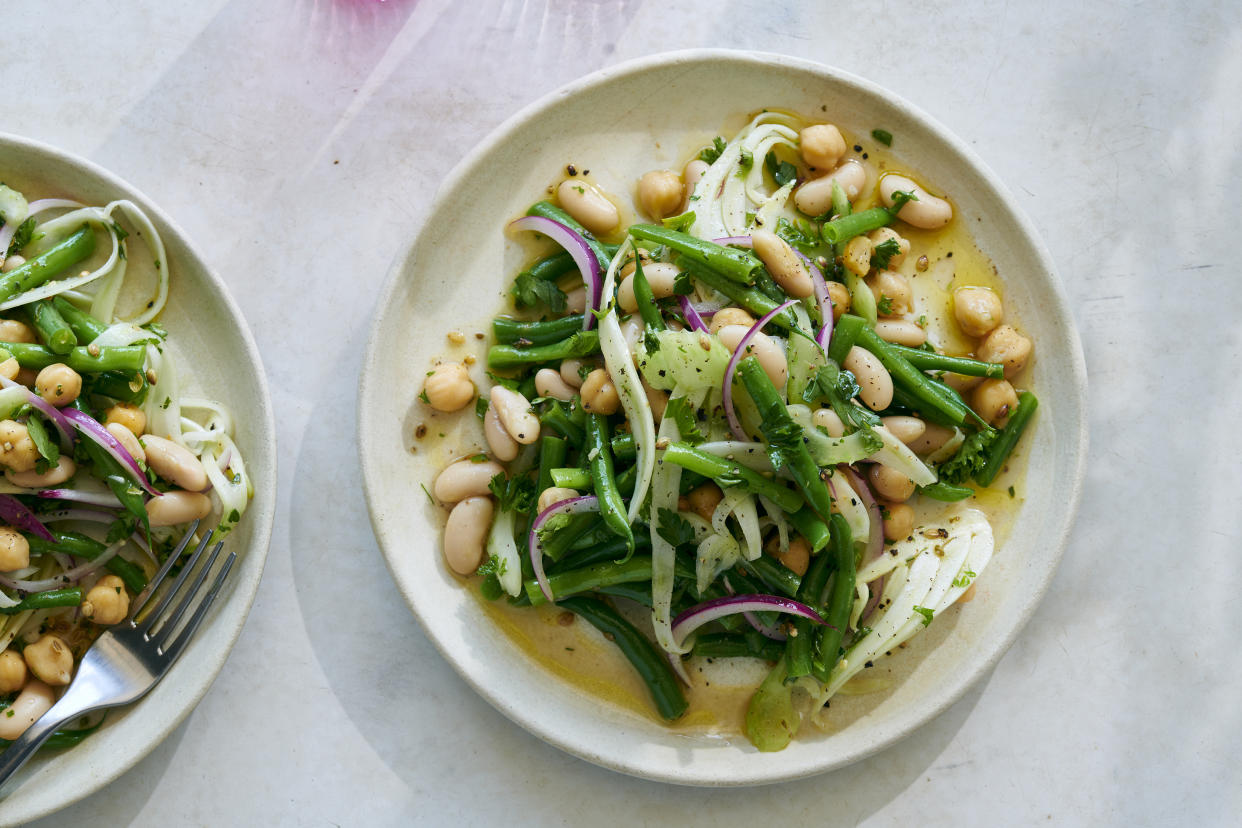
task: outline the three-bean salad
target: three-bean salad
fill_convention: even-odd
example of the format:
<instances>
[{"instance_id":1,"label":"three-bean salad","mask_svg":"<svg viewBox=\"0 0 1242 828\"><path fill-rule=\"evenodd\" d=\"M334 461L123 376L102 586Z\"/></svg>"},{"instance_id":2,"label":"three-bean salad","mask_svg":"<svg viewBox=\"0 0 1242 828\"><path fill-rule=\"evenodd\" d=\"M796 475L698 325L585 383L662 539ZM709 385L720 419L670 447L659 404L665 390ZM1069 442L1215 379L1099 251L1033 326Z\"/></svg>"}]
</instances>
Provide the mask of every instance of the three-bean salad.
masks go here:
<instances>
[{"instance_id":1,"label":"three-bean salad","mask_svg":"<svg viewBox=\"0 0 1242 828\"><path fill-rule=\"evenodd\" d=\"M196 519L201 533L215 525L217 538L234 528L251 499L252 487L233 437L233 416L218 402L182 394L185 385L168 350L168 335L158 321L169 292L169 262L158 230L138 206L124 199L98 208L60 197L28 201L22 193L0 183L0 471L0 746L8 744L48 710L72 679L78 660L103 629L126 619L132 603ZM51 736L44 750L73 746L101 726L101 716Z\"/></svg>"},{"instance_id":2,"label":"three-bean salad","mask_svg":"<svg viewBox=\"0 0 1242 828\"><path fill-rule=\"evenodd\" d=\"M591 624L633 664L659 716L672 722L685 714L695 665L741 658L769 665L750 690L743 729L760 750L781 750L806 718L830 727L826 704L838 691L865 689L863 674L973 592L994 551L993 527L976 499L1006 469L1038 403L1021 385L1033 342L1008 323L997 286L958 279L945 290L929 290L934 242L955 227L953 204L894 161L880 162L833 125L764 110L731 139L717 138L677 171L651 170L636 183L637 224L621 220L632 209L571 165L564 180L508 227L516 237L537 234L562 249L531 262L512 282L513 312L493 320L484 394L478 392L470 357L431 366L420 399L433 410L479 416L487 452L469 449L440 472L431 492L449 510L442 543L446 564L488 599ZM891 144L892 135L877 129L871 144Z\"/></svg>"}]
</instances>

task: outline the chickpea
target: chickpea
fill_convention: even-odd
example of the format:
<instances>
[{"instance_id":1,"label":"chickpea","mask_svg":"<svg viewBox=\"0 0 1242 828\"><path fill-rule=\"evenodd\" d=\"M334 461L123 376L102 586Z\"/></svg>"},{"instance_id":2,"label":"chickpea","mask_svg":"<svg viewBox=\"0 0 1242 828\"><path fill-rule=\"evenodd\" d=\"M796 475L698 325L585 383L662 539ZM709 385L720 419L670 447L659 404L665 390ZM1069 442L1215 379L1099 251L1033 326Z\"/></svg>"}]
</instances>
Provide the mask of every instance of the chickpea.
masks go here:
<instances>
[{"instance_id":1,"label":"chickpea","mask_svg":"<svg viewBox=\"0 0 1242 828\"><path fill-rule=\"evenodd\" d=\"M1018 398L1015 390L1008 380L1000 379L986 379L971 394L971 406L985 421L998 428L1003 427L1008 420L1010 414L1017 408Z\"/></svg>"},{"instance_id":2,"label":"chickpea","mask_svg":"<svg viewBox=\"0 0 1242 828\"><path fill-rule=\"evenodd\" d=\"M870 263L873 250L873 243L867 236L856 236L847 243L843 256L843 263L847 269L859 276L866 276L870 269Z\"/></svg>"},{"instance_id":3,"label":"chickpea","mask_svg":"<svg viewBox=\"0 0 1242 828\"><path fill-rule=\"evenodd\" d=\"M809 567L810 559L810 545L803 537L797 536L790 540L788 548L783 552L777 548L773 555L783 565L800 576L805 574Z\"/></svg>"},{"instance_id":4,"label":"chickpea","mask_svg":"<svg viewBox=\"0 0 1242 828\"><path fill-rule=\"evenodd\" d=\"M74 661L72 651L60 637L51 633L43 635L36 643L26 646L22 654L31 673L40 680L50 686L63 686L69 684L72 678Z\"/></svg>"},{"instance_id":5,"label":"chickpea","mask_svg":"<svg viewBox=\"0 0 1242 828\"><path fill-rule=\"evenodd\" d=\"M895 437L903 443L909 446L923 436L927 428L926 422L914 416L890 416L882 418L882 424Z\"/></svg>"},{"instance_id":6,"label":"chickpea","mask_svg":"<svg viewBox=\"0 0 1242 828\"><path fill-rule=\"evenodd\" d=\"M895 203L894 194L898 191L912 192L917 199L906 202L898 213L898 217L912 226L923 229L935 229L945 226L952 219L953 209L947 200L932 195L911 178L889 172L881 178L879 184L881 198L885 205L891 207Z\"/></svg>"},{"instance_id":7,"label":"chickpea","mask_svg":"<svg viewBox=\"0 0 1242 828\"><path fill-rule=\"evenodd\" d=\"M1031 356L1033 348L1033 342L1008 325L1000 325L987 336L976 350L976 355L979 360L992 363L1000 363L1004 365L1004 377L1010 380L1025 368Z\"/></svg>"},{"instance_id":8,"label":"chickpea","mask_svg":"<svg viewBox=\"0 0 1242 828\"><path fill-rule=\"evenodd\" d=\"M746 356L755 356L777 389L783 387L787 380L787 359L780 347L767 335L758 331L750 340L746 348ZM732 325L721 328L717 336L731 353L736 350L749 329Z\"/></svg>"},{"instance_id":9,"label":"chickpea","mask_svg":"<svg viewBox=\"0 0 1242 828\"><path fill-rule=\"evenodd\" d=\"M113 422L108 424L105 428L123 447L136 462L146 462L145 450L133 432L121 424Z\"/></svg>"},{"instance_id":10,"label":"chickpea","mask_svg":"<svg viewBox=\"0 0 1242 828\"><path fill-rule=\"evenodd\" d=\"M992 290L982 287L965 287L955 290L953 297L954 315L962 331L971 337L983 337L997 327L1003 320L1003 306L1000 297Z\"/></svg>"},{"instance_id":11,"label":"chickpea","mask_svg":"<svg viewBox=\"0 0 1242 828\"><path fill-rule=\"evenodd\" d=\"M425 378L423 392L426 402L434 409L445 412L452 412L462 409L474 398L476 390L465 366L460 363L445 363L435 367Z\"/></svg>"},{"instance_id":12,"label":"chickpea","mask_svg":"<svg viewBox=\"0 0 1242 828\"><path fill-rule=\"evenodd\" d=\"M734 307L726 307L713 314L709 327L711 333L718 334L721 329L731 325L742 326L748 329L754 325L756 321L748 312L743 309Z\"/></svg>"},{"instance_id":13,"label":"chickpea","mask_svg":"<svg viewBox=\"0 0 1242 828\"><path fill-rule=\"evenodd\" d=\"M886 466L877 463L872 465L867 474L868 480L872 488L880 498L895 503L902 503L910 498L914 493L916 486L913 480L901 473Z\"/></svg>"},{"instance_id":14,"label":"chickpea","mask_svg":"<svg viewBox=\"0 0 1242 828\"><path fill-rule=\"evenodd\" d=\"M24 660L18 652L10 649L0 653L0 693L6 694L21 690L27 682L28 670Z\"/></svg>"},{"instance_id":15,"label":"chickpea","mask_svg":"<svg viewBox=\"0 0 1242 828\"><path fill-rule=\"evenodd\" d=\"M909 537L912 533L914 525L914 509L905 503L881 503L883 518L883 531L885 539L890 542L894 542Z\"/></svg>"},{"instance_id":16,"label":"chickpea","mask_svg":"<svg viewBox=\"0 0 1242 828\"><path fill-rule=\"evenodd\" d=\"M146 416L141 408L127 403L119 403L109 408L106 413L105 425L116 424L122 425L135 436L140 436L145 432L147 423Z\"/></svg>"},{"instance_id":17,"label":"chickpea","mask_svg":"<svg viewBox=\"0 0 1242 828\"><path fill-rule=\"evenodd\" d=\"M88 592L81 606L82 614L98 625L112 625L122 622L129 613L130 599L122 580L114 575L107 575L100 579Z\"/></svg>"},{"instance_id":18,"label":"chickpea","mask_svg":"<svg viewBox=\"0 0 1242 828\"><path fill-rule=\"evenodd\" d=\"M580 389L583 408L589 412L607 415L615 414L620 409L620 401L619 394L610 377L607 370L600 368L593 371L586 377Z\"/></svg>"},{"instance_id":19,"label":"chickpea","mask_svg":"<svg viewBox=\"0 0 1242 828\"><path fill-rule=\"evenodd\" d=\"M19 368L15 381L19 384L30 388L34 387L37 378L38 372L32 369L23 368Z\"/></svg>"},{"instance_id":20,"label":"chickpea","mask_svg":"<svg viewBox=\"0 0 1242 828\"><path fill-rule=\"evenodd\" d=\"M0 420L0 465L17 472L25 472L33 470L40 455L25 425L12 420Z\"/></svg>"},{"instance_id":21,"label":"chickpea","mask_svg":"<svg viewBox=\"0 0 1242 828\"><path fill-rule=\"evenodd\" d=\"M508 433L501 422L494 406L489 406L484 418L484 435L491 454L495 458L503 462L508 462L516 458L520 448L519 444Z\"/></svg>"},{"instance_id":22,"label":"chickpea","mask_svg":"<svg viewBox=\"0 0 1242 828\"><path fill-rule=\"evenodd\" d=\"M872 242L874 248L890 240L896 241L899 249L898 253L891 256L888 263L890 267L896 267L902 263L910 249L910 242L903 237L890 227L883 227L866 234Z\"/></svg>"},{"instance_id":23,"label":"chickpea","mask_svg":"<svg viewBox=\"0 0 1242 828\"><path fill-rule=\"evenodd\" d=\"M832 302L832 310L834 318L834 322L840 319L843 314L850 310L852 298L848 289L843 284L830 280L827 284L830 301Z\"/></svg>"},{"instance_id":24,"label":"chickpea","mask_svg":"<svg viewBox=\"0 0 1242 828\"><path fill-rule=\"evenodd\" d=\"M669 396L667 392L651 387L643 378L642 383L648 403L652 410L653 418L657 425L661 424L669 400Z\"/></svg>"},{"instance_id":25,"label":"chickpea","mask_svg":"<svg viewBox=\"0 0 1242 828\"><path fill-rule=\"evenodd\" d=\"M36 338L34 332L30 327L21 321L9 319L0 319L0 341L16 343L36 343Z\"/></svg>"},{"instance_id":26,"label":"chickpea","mask_svg":"<svg viewBox=\"0 0 1242 828\"><path fill-rule=\"evenodd\" d=\"M702 484L689 492L687 497L691 510L707 521L711 521L714 511L723 499L723 492L716 483L709 481Z\"/></svg>"},{"instance_id":27,"label":"chickpea","mask_svg":"<svg viewBox=\"0 0 1242 828\"><path fill-rule=\"evenodd\" d=\"M826 175L806 181L794 193L794 202L798 209L809 215L822 215L830 210L834 182L840 185L851 203L858 198L867 182L867 171L858 160L850 158L841 163L836 169Z\"/></svg>"},{"instance_id":28,"label":"chickpea","mask_svg":"<svg viewBox=\"0 0 1242 828\"><path fill-rule=\"evenodd\" d=\"M900 317L908 313L912 306L913 294L908 281L902 274L889 270L881 270L867 278L866 282L875 297L879 316L884 317Z\"/></svg>"},{"instance_id":29,"label":"chickpea","mask_svg":"<svg viewBox=\"0 0 1242 828\"><path fill-rule=\"evenodd\" d=\"M859 396L868 407L875 411L883 410L891 404L894 391L892 378L877 357L859 346L852 346L841 366L853 374L860 388Z\"/></svg>"},{"instance_id":30,"label":"chickpea","mask_svg":"<svg viewBox=\"0 0 1242 828\"><path fill-rule=\"evenodd\" d=\"M0 266L0 273L8 273L26 263L25 257L15 254L11 256L8 256Z\"/></svg>"},{"instance_id":31,"label":"chickpea","mask_svg":"<svg viewBox=\"0 0 1242 828\"><path fill-rule=\"evenodd\" d=\"M639 181L638 190L639 202L646 214L657 221L678 213L684 198L682 179L678 174L669 170L654 170L643 175Z\"/></svg>"},{"instance_id":32,"label":"chickpea","mask_svg":"<svg viewBox=\"0 0 1242 828\"><path fill-rule=\"evenodd\" d=\"M557 197L561 207L588 230L597 236L606 235L613 231L621 221L618 209L604 194L598 186L581 178L571 178L564 181L557 187Z\"/></svg>"},{"instance_id":33,"label":"chickpea","mask_svg":"<svg viewBox=\"0 0 1242 828\"><path fill-rule=\"evenodd\" d=\"M40 680L32 680L27 682L22 691L0 718L0 739L15 740L52 707L56 701L56 695L52 688Z\"/></svg>"},{"instance_id":34,"label":"chickpea","mask_svg":"<svg viewBox=\"0 0 1242 828\"><path fill-rule=\"evenodd\" d=\"M555 504L570 499L576 498L580 496L579 492L573 489L553 486L548 488L541 492L538 498L537 505L538 513L541 513Z\"/></svg>"},{"instance_id":35,"label":"chickpea","mask_svg":"<svg viewBox=\"0 0 1242 828\"><path fill-rule=\"evenodd\" d=\"M812 170L827 171L835 168L846 151L847 145L839 129L833 124L820 124L804 128L799 135L800 151L803 159Z\"/></svg>"},{"instance_id":36,"label":"chickpea","mask_svg":"<svg viewBox=\"0 0 1242 828\"><path fill-rule=\"evenodd\" d=\"M76 472L76 464L70 456L62 454L55 465L42 474L32 471L18 473L10 470L5 471L5 477L12 484L26 488L37 489L49 488L63 483L72 477Z\"/></svg>"},{"instance_id":37,"label":"chickpea","mask_svg":"<svg viewBox=\"0 0 1242 828\"><path fill-rule=\"evenodd\" d=\"M482 562L485 550L485 544L494 513L494 506L490 497L475 496L461 501L454 507L449 516L443 536L444 553L447 564L456 574L467 575L474 573Z\"/></svg>"},{"instance_id":38,"label":"chickpea","mask_svg":"<svg viewBox=\"0 0 1242 828\"><path fill-rule=\"evenodd\" d=\"M0 572L9 572L27 567L30 561L30 550L28 541L19 531L10 526L0 526Z\"/></svg>"},{"instance_id":39,"label":"chickpea","mask_svg":"<svg viewBox=\"0 0 1242 828\"><path fill-rule=\"evenodd\" d=\"M815 411L812 416L813 425L826 431L829 436L835 438L839 438L844 436L844 425L841 419L832 408L822 408Z\"/></svg>"},{"instance_id":40,"label":"chickpea","mask_svg":"<svg viewBox=\"0 0 1242 828\"><path fill-rule=\"evenodd\" d=\"M635 272L636 268L634 253L636 248L639 260L645 268L654 261L649 250L643 247L637 247L635 248L627 248L619 275L623 278Z\"/></svg>"},{"instance_id":41,"label":"chickpea","mask_svg":"<svg viewBox=\"0 0 1242 828\"><path fill-rule=\"evenodd\" d=\"M16 359L11 357L0 363L0 375L11 381L15 381L21 370L20 365Z\"/></svg>"},{"instance_id":42,"label":"chickpea","mask_svg":"<svg viewBox=\"0 0 1242 828\"><path fill-rule=\"evenodd\" d=\"M492 461L475 462L471 457L453 463L440 472L433 485L433 494L438 501L448 504L456 503L469 497L486 495L490 492L489 483L498 474L503 474L504 470L499 464Z\"/></svg>"},{"instance_id":43,"label":"chickpea","mask_svg":"<svg viewBox=\"0 0 1242 828\"><path fill-rule=\"evenodd\" d=\"M77 372L62 363L56 363L43 368L37 375L35 385L35 393L54 406L62 407L77 399L81 391L82 383L82 378Z\"/></svg>"}]
</instances>

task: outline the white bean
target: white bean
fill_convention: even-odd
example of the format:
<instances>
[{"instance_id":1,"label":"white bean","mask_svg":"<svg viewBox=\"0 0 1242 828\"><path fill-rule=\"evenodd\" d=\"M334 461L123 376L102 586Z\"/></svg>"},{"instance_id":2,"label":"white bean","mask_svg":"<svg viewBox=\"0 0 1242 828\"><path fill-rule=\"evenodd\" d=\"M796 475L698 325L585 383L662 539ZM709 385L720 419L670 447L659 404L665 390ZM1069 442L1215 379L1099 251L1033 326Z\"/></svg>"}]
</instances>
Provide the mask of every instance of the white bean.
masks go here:
<instances>
[{"instance_id":1,"label":"white bean","mask_svg":"<svg viewBox=\"0 0 1242 828\"><path fill-rule=\"evenodd\" d=\"M923 436L927 427L926 423L917 417L907 416L890 416L882 418L883 425L901 442L909 446Z\"/></svg>"},{"instance_id":2,"label":"white bean","mask_svg":"<svg viewBox=\"0 0 1242 828\"><path fill-rule=\"evenodd\" d=\"M576 393L575 389L566 383L559 371L549 368L539 369L535 376L535 387L539 397L551 397L563 401L571 401Z\"/></svg>"},{"instance_id":3,"label":"white bean","mask_svg":"<svg viewBox=\"0 0 1242 828\"><path fill-rule=\"evenodd\" d=\"M443 536L444 554L447 564L456 574L469 575L476 571L483 560L486 540L493 517L494 507L490 497L474 496L459 502L450 513Z\"/></svg>"},{"instance_id":4,"label":"white bean","mask_svg":"<svg viewBox=\"0 0 1242 828\"><path fill-rule=\"evenodd\" d=\"M212 508L211 499L202 493L178 490L170 490L159 497L150 499L147 508L151 526L174 526L205 517L210 513Z\"/></svg>"},{"instance_id":5,"label":"white bean","mask_svg":"<svg viewBox=\"0 0 1242 828\"><path fill-rule=\"evenodd\" d=\"M815 426L824 429L832 438L839 438L844 436L844 425L840 417L830 408L822 408L815 411L812 416L812 421Z\"/></svg>"},{"instance_id":6,"label":"white bean","mask_svg":"<svg viewBox=\"0 0 1242 828\"><path fill-rule=\"evenodd\" d=\"M858 346L852 346L843 363L843 367L853 373L860 388L859 396L868 407L876 411L883 410L891 404L894 389L891 377L878 359L868 351Z\"/></svg>"},{"instance_id":7,"label":"white bean","mask_svg":"<svg viewBox=\"0 0 1242 828\"><path fill-rule=\"evenodd\" d=\"M583 377L579 372L582 366L587 364L584 360L577 358L565 359L561 364L559 373L564 382L573 388L580 388L583 382Z\"/></svg>"},{"instance_id":8,"label":"white bean","mask_svg":"<svg viewBox=\"0 0 1242 828\"><path fill-rule=\"evenodd\" d=\"M198 492L206 488L209 482L202 464L188 449L170 440L152 435L147 435L141 440L149 467L161 477L188 491Z\"/></svg>"},{"instance_id":9,"label":"white bean","mask_svg":"<svg viewBox=\"0 0 1242 828\"><path fill-rule=\"evenodd\" d=\"M783 388L787 380L787 363L785 355L776 342L762 332L758 332L750 341L746 350L746 356L755 356L767 375L778 389ZM730 352L734 352L749 329L739 325L729 325L720 329L718 337Z\"/></svg>"},{"instance_id":10,"label":"white bean","mask_svg":"<svg viewBox=\"0 0 1242 828\"><path fill-rule=\"evenodd\" d=\"M489 483L497 474L501 474L505 471L498 463L488 460L480 463L468 458L452 463L439 473L433 486L433 493L437 500L447 504L456 503L469 497L489 494Z\"/></svg>"},{"instance_id":11,"label":"white bean","mask_svg":"<svg viewBox=\"0 0 1242 828\"><path fill-rule=\"evenodd\" d=\"M569 290L566 294L566 309L569 313L574 314L584 313L587 305L587 299L585 287L579 286Z\"/></svg>"},{"instance_id":12,"label":"white bean","mask_svg":"<svg viewBox=\"0 0 1242 828\"><path fill-rule=\"evenodd\" d=\"M521 394L496 384L490 391L490 407L496 409L499 418L505 429L514 440L523 445L534 443L539 437L540 422L531 409L529 401Z\"/></svg>"},{"instance_id":13,"label":"white bean","mask_svg":"<svg viewBox=\"0 0 1242 828\"><path fill-rule=\"evenodd\" d=\"M139 462L146 462L146 453L134 432L119 422L107 423L105 428L122 446L130 455L133 459Z\"/></svg>"},{"instance_id":14,"label":"white bean","mask_svg":"<svg viewBox=\"0 0 1242 828\"><path fill-rule=\"evenodd\" d=\"M774 280L793 298L803 298L811 295L814 291L812 280L806 268L794 252L790 245L774 233L766 230L754 230L751 235L754 249Z\"/></svg>"},{"instance_id":15,"label":"white bean","mask_svg":"<svg viewBox=\"0 0 1242 828\"><path fill-rule=\"evenodd\" d=\"M20 737L31 725L45 714L54 704L56 700L55 693L50 686L40 680L30 680L25 686L23 690L0 718L0 739L12 741Z\"/></svg>"},{"instance_id":16,"label":"white bean","mask_svg":"<svg viewBox=\"0 0 1242 828\"><path fill-rule=\"evenodd\" d=\"M508 462L516 458L519 451L519 444L507 432L501 422L494 406L489 405L484 420L484 435L492 456L503 462Z\"/></svg>"},{"instance_id":17,"label":"white bean","mask_svg":"<svg viewBox=\"0 0 1242 828\"><path fill-rule=\"evenodd\" d=\"M555 504L562 501L579 497L580 495L578 491L573 489L552 486L540 493L537 503L537 512L541 513Z\"/></svg>"},{"instance_id":18,"label":"white bean","mask_svg":"<svg viewBox=\"0 0 1242 828\"><path fill-rule=\"evenodd\" d=\"M913 452L919 455L929 454L941 448L954 434L954 429L931 423L925 423L924 431L919 437L906 443Z\"/></svg>"},{"instance_id":19,"label":"white bean","mask_svg":"<svg viewBox=\"0 0 1242 828\"><path fill-rule=\"evenodd\" d=\"M909 347L918 347L924 344L927 338L926 331L914 322L900 319L879 319L874 326L875 333L882 339L889 342Z\"/></svg>"},{"instance_id":20,"label":"white bean","mask_svg":"<svg viewBox=\"0 0 1242 828\"><path fill-rule=\"evenodd\" d=\"M681 269L671 263L657 262L643 263L643 274L649 283L653 296L657 299L668 298L674 294L674 283ZM632 273L623 279L618 290L617 301L622 310L628 313L634 313L638 307L634 291L634 274Z\"/></svg>"},{"instance_id":21,"label":"white bean","mask_svg":"<svg viewBox=\"0 0 1242 828\"><path fill-rule=\"evenodd\" d=\"M896 503L901 503L909 499L914 493L917 484L902 473L891 468L877 463L872 465L867 474L868 481L876 494L882 499Z\"/></svg>"},{"instance_id":22,"label":"white bean","mask_svg":"<svg viewBox=\"0 0 1242 828\"><path fill-rule=\"evenodd\" d=\"M687 163L683 169L684 197L681 207L681 212L685 212L689 207L697 185L711 165L702 160L695 158Z\"/></svg>"},{"instance_id":23,"label":"white bean","mask_svg":"<svg viewBox=\"0 0 1242 828\"><path fill-rule=\"evenodd\" d=\"M58 460L56 466L41 474L34 471L16 472L9 470L5 470L5 476L13 485L29 488L48 488L64 482L73 476L76 472L76 465L72 458L67 455L61 455Z\"/></svg>"},{"instance_id":24,"label":"white bean","mask_svg":"<svg viewBox=\"0 0 1242 828\"><path fill-rule=\"evenodd\" d=\"M724 327L732 325L741 325L748 329L754 325L756 321L748 312L743 309L734 307L727 307L715 312L712 316L709 328L711 333L716 334Z\"/></svg>"},{"instance_id":25,"label":"white bean","mask_svg":"<svg viewBox=\"0 0 1242 828\"><path fill-rule=\"evenodd\" d=\"M616 228L620 221L620 215L615 205L606 197L598 186L581 178L570 178L562 182L557 189L557 197L561 207L593 234L606 235Z\"/></svg>"},{"instance_id":26,"label":"white bean","mask_svg":"<svg viewBox=\"0 0 1242 828\"><path fill-rule=\"evenodd\" d=\"M881 178L879 184L881 197L885 205L891 207L894 203L894 193L901 191L912 192L917 199L907 202L898 213L898 217L912 226L923 229L935 229L945 226L953 217L952 207L947 200L932 195L915 181L909 177L889 172Z\"/></svg>"},{"instance_id":27,"label":"white bean","mask_svg":"<svg viewBox=\"0 0 1242 828\"><path fill-rule=\"evenodd\" d=\"M867 174L862 164L853 158L848 158L829 174L808 181L800 186L794 193L794 201L799 210L809 215L816 216L826 213L831 207L831 199L834 180L839 184L851 202L858 198L866 184Z\"/></svg>"}]
</instances>

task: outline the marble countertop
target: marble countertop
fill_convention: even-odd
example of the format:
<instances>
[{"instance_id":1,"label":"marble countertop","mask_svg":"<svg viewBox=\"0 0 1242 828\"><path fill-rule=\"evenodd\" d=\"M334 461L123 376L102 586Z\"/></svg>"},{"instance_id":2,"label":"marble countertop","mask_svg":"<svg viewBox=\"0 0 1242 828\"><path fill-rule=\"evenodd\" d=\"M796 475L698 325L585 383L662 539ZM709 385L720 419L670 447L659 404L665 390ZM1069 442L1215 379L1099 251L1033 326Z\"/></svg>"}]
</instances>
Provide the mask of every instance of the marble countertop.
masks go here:
<instances>
[{"instance_id":1,"label":"marble countertop","mask_svg":"<svg viewBox=\"0 0 1242 828\"><path fill-rule=\"evenodd\" d=\"M661 824L672 821L720 824L1224 824L1242 811L1241 649L1232 635L1242 619L1239 433L1229 424L1242 407L1242 293L1234 259L1242 204L1242 6L1218 0L1182 4L926 2L841 7L789 0L479 0L88 1L8 0L0 72L6 92L0 129L49 142L98 162L141 188L188 231L240 302L263 353L279 415L280 503L267 571L247 626L212 691L173 735L111 787L37 824L143 825ZM438 182L473 144L523 105L586 72L643 54L695 46L759 49L828 62L891 88L961 134L1012 189L1051 249L1072 301L1090 372L1091 456L1079 519L1049 595L1000 665L945 714L894 747L847 769L798 783L749 790L693 791L618 776L563 754L517 728L469 690L426 640L389 578L366 517L354 441L354 394L374 298L392 258L419 226Z\"/></svg>"}]
</instances>

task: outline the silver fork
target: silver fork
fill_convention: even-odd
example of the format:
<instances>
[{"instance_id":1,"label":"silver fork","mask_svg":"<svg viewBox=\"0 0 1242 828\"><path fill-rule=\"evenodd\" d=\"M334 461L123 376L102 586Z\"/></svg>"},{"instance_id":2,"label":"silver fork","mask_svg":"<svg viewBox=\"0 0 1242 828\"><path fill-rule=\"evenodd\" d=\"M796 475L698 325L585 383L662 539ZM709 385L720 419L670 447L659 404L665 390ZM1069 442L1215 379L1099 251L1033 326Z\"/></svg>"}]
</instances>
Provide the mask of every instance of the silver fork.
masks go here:
<instances>
[{"instance_id":1,"label":"silver fork","mask_svg":"<svg viewBox=\"0 0 1242 828\"><path fill-rule=\"evenodd\" d=\"M172 584L150 611L144 613L167 574L180 558L199 524L195 522L145 589L135 599L127 620L104 631L82 657L74 678L60 699L0 755L0 789L57 729L70 720L101 709L128 704L142 697L165 675L184 650L219 591L237 556L231 551L189 619L181 626L182 617L191 608L221 549L223 542L217 542L200 566L213 532L205 535ZM197 568L188 590L183 588Z\"/></svg>"}]
</instances>

